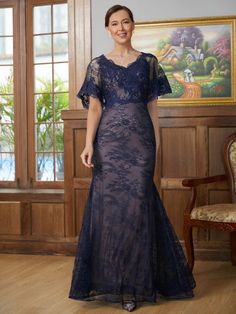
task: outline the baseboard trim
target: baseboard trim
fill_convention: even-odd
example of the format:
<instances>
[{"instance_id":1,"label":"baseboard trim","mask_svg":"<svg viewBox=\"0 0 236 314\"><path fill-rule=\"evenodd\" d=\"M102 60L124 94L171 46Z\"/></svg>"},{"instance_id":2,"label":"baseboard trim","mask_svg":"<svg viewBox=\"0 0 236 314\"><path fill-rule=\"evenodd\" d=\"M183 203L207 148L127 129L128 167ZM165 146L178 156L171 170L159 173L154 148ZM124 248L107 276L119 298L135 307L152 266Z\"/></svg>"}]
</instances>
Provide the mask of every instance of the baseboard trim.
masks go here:
<instances>
[{"instance_id":1,"label":"baseboard trim","mask_svg":"<svg viewBox=\"0 0 236 314\"><path fill-rule=\"evenodd\" d=\"M76 245L77 245L74 241L72 242L67 241L65 242L60 242L38 241L16 241L12 240L14 241L6 241L4 242L0 241L0 253L27 254L32 254L55 255L70 255L74 256L76 251Z\"/></svg>"},{"instance_id":2,"label":"baseboard trim","mask_svg":"<svg viewBox=\"0 0 236 314\"><path fill-rule=\"evenodd\" d=\"M68 255L74 256L76 252L77 242L75 239L71 238L71 241L67 239L64 243L63 241L58 242L52 241L54 242L39 240L38 242L37 240L31 241L30 240L24 241L20 240L0 241L0 253L19 254L34 254L57 255ZM230 261L230 249L222 247L218 247L214 248L195 248L195 259L205 261Z\"/></svg>"}]
</instances>

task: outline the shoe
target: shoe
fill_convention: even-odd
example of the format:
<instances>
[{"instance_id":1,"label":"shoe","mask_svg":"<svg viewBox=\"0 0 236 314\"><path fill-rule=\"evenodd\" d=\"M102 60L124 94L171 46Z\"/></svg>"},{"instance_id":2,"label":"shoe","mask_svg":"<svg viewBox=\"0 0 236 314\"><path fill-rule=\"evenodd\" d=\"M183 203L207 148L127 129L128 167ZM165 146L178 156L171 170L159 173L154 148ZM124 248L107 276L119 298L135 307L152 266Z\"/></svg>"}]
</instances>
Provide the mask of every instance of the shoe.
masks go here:
<instances>
[{"instance_id":1,"label":"shoe","mask_svg":"<svg viewBox=\"0 0 236 314\"><path fill-rule=\"evenodd\" d=\"M136 301L130 300L124 301L123 299L122 304L123 309L124 309L130 312L134 310L136 307L137 306Z\"/></svg>"}]
</instances>

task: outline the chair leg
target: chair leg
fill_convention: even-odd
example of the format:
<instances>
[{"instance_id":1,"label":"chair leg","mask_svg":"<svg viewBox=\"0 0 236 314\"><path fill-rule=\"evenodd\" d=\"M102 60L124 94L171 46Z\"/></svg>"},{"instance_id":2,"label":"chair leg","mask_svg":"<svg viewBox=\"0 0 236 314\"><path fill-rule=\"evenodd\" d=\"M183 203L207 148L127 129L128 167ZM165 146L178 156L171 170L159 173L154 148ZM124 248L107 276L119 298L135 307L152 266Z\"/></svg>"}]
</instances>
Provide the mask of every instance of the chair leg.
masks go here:
<instances>
[{"instance_id":1,"label":"chair leg","mask_svg":"<svg viewBox=\"0 0 236 314\"><path fill-rule=\"evenodd\" d=\"M236 232L232 232L230 233L231 247L231 259L232 265L236 266Z\"/></svg>"},{"instance_id":2,"label":"chair leg","mask_svg":"<svg viewBox=\"0 0 236 314\"><path fill-rule=\"evenodd\" d=\"M189 224L184 224L184 238L186 251L187 257L188 262L191 269L192 270L193 270L194 264L194 254L193 241L192 230L192 226L188 225Z\"/></svg>"}]
</instances>

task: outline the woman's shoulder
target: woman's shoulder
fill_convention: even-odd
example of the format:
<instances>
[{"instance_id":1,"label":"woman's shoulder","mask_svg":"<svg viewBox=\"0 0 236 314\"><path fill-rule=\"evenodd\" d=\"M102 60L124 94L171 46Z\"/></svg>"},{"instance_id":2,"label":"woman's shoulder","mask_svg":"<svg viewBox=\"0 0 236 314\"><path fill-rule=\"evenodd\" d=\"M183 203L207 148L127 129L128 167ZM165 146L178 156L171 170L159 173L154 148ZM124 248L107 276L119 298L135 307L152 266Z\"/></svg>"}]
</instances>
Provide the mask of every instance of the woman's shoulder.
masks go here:
<instances>
[{"instance_id":1,"label":"woman's shoulder","mask_svg":"<svg viewBox=\"0 0 236 314\"><path fill-rule=\"evenodd\" d=\"M89 65L95 65L99 64L103 57L103 55L98 55L100 56L93 57L88 64Z\"/></svg>"},{"instance_id":2,"label":"woman's shoulder","mask_svg":"<svg viewBox=\"0 0 236 314\"><path fill-rule=\"evenodd\" d=\"M152 61L156 60L157 62L157 58L154 54L147 52L142 52L143 56L146 60L150 62L151 61Z\"/></svg>"},{"instance_id":3,"label":"woman's shoulder","mask_svg":"<svg viewBox=\"0 0 236 314\"><path fill-rule=\"evenodd\" d=\"M88 64L88 68L94 69L95 70L99 70L102 58L102 55L95 57L92 58Z\"/></svg>"}]
</instances>

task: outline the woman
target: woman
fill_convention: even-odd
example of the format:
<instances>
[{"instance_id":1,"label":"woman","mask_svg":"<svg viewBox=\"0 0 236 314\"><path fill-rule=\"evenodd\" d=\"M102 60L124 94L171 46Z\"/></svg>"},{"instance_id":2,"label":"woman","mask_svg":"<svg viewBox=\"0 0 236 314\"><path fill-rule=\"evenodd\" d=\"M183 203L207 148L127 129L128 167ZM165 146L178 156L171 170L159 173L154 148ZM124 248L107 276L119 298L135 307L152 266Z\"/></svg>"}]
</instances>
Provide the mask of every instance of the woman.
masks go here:
<instances>
[{"instance_id":1,"label":"woman","mask_svg":"<svg viewBox=\"0 0 236 314\"><path fill-rule=\"evenodd\" d=\"M123 309L133 311L139 301L157 302L158 297L175 298L188 298L193 296L192 290L195 286L195 282L187 263L181 246L167 216L153 181L156 149L155 133L150 114L156 107L157 96L172 92L168 81L155 56L135 50L130 42L135 25L132 13L126 6L115 5L107 11L104 24L114 41L114 49L109 53L93 59L88 66L86 78L78 94L82 101L84 107L88 109L86 144L81 156L83 164L87 167L92 167L93 175L82 224L74 266L69 297L78 300L101 300L113 302L122 302Z\"/></svg>"}]
</instances>

